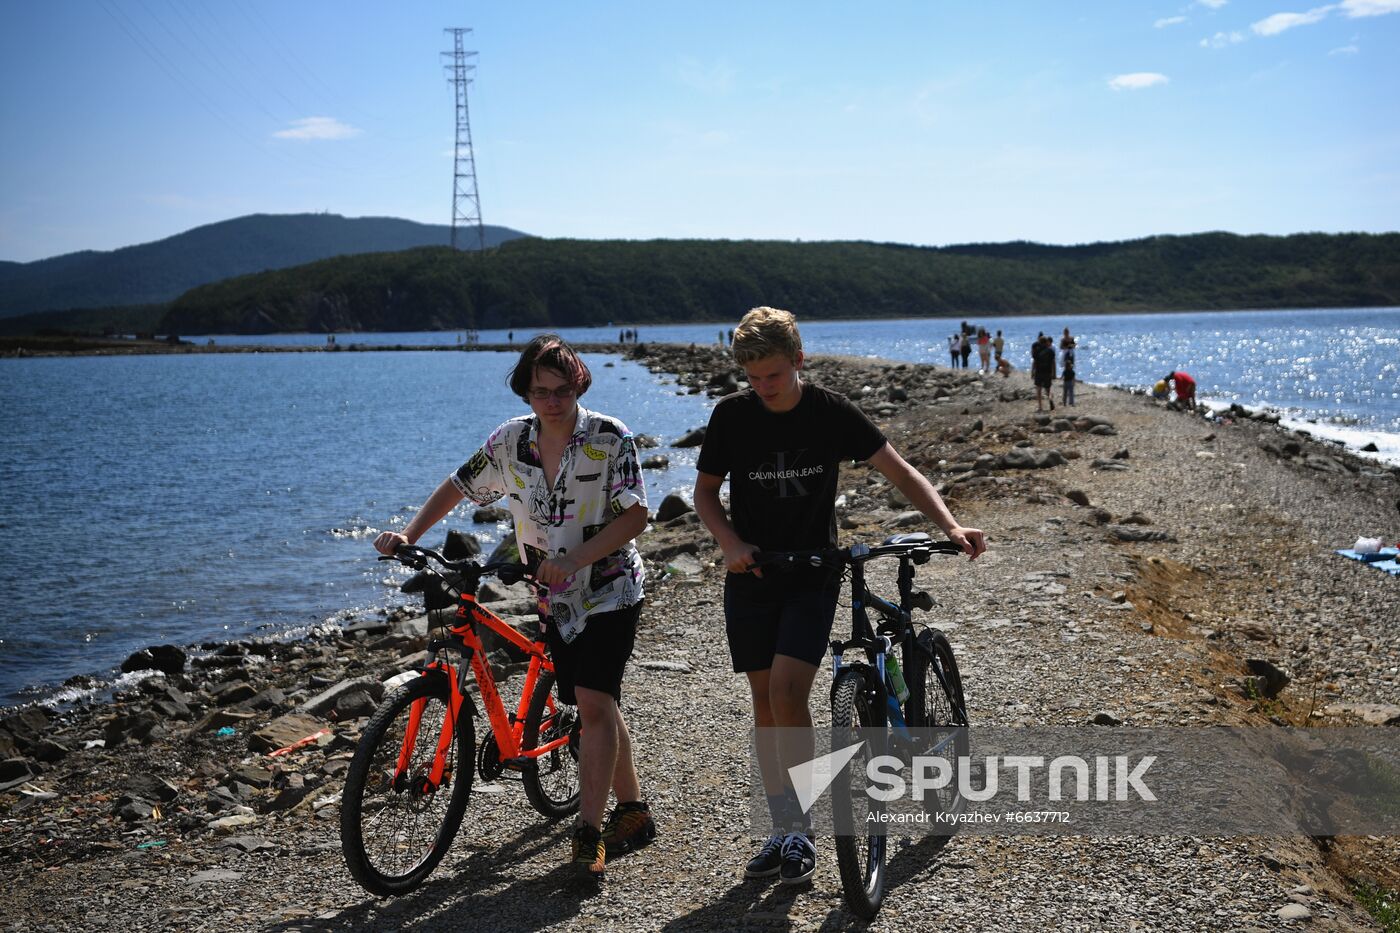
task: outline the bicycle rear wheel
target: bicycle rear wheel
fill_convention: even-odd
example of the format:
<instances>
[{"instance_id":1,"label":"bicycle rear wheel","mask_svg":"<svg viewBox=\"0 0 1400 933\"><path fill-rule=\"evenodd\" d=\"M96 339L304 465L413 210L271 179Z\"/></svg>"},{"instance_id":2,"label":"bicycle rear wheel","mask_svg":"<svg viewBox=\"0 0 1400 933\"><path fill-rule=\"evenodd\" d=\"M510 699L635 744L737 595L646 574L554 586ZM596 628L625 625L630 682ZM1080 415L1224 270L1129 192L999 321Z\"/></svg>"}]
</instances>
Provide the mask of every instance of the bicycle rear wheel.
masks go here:
<instances>
[{"instance_id":1,"label":"bicycle rear wheel","mask_svg":"<svg viewBox=\"0 0 1400 933\"><path fill-rule=\"evenodd\" d=\"M462 704L446 753L445 769L440 784L433 786L430 776L444 723L449 723L451 688L445 673L431 673L408 682L386 699L367 724L346 775L340 814L342 850L350 874L368 891L381 897L406 893L420 885L445 855L461 822L471 789L474 757L474 735L470 706ZM416 736L408 752L406 769L397 769L415 706L421 710Z\"/></svg>"},{"instance_id":2,"label":"bicycle rear wheel","mask_svg":"<svg viewBox=\"0 0 1400 933\"><path fill-rule=\"evenodd\" d=\"M930 746L920 752L948 759L956 774L959 761L967 758L970 745L967 729L968 721L962 683L951 645L945 635L936 629L929 629L919 634L908 678L911 692L907 719L910 725L935 730ZM931 813L954 813L965 803L957 791L957 782L953 779L946 788L925 794L924 805Z\"/></svg>"},{"instance_id":3,"label":"bicycle rear wheel","mask_svg":"<svg viewBox=\"0 0 1400 933\"><path fill-rule=\"evenodd\" d=\"M866 920L875 917L883 900L886 839L883 833L872 831L870 816L878 817L883 805L867 796L862 779L871 749L863 748L831 783L832 811L836 829L835 848L845 900L852 912ZM878 725L867 695L865 678L859 670L847 669L838 674L832 689L832 752L862 741L858 730Z\"/></svg>"},{"instance_id":4,"label":"bicycle rear wheel","mask_svg":"<svg viewBox=\"0 0 1400 933\"><path fill-rule=\"evenodd\" d=\"M566 736L568 743L534 759L534 766L525 770L522 776L527 797L532 806L542 814L552 818L559 818L577 812L579 807L580 775L578 763L580 723L576 707L563 704L555 698L551 708L551 699L555 678L552 672L541 670L528 708L523 731L521 747L525 752Z\"/></svg>"}]
</instances>

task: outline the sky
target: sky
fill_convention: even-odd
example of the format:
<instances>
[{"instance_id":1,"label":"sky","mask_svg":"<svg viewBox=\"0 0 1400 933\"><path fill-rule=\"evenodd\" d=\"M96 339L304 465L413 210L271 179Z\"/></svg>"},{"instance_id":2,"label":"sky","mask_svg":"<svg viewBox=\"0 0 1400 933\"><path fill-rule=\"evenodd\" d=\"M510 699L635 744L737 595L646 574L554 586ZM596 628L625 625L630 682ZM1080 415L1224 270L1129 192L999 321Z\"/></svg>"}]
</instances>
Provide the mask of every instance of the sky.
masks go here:
<instances>
[{"instance_id":1,"label":"sky","mask_svg":"<svg viewBox=\"0 0 1400 933\"><path fill-rule=\"evenodd\" d=\"M931 245L1019 240L1066 244L1214 230L1273 233L1400 230L1400 0L1347 0L1315 6L1290 0L830 2L529 2L485 4L343 0L0 0L0 260L28 261L83 249L115 249L249 213L319 212L451 222L455 99L439 54L452 46L445 27L465 27L475 69L469 102L481 211L484 221L547 237L863 240Z\"/></svg>"}]
</instances>

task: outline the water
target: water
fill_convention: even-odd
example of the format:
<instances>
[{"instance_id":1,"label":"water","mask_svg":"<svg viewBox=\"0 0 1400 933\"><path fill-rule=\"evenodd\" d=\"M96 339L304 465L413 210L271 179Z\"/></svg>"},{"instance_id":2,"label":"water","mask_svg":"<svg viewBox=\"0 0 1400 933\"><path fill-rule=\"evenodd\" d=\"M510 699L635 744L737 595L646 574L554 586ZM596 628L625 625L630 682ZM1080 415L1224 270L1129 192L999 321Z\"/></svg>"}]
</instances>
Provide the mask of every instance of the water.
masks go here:
<instances>
[{"instance_id":1,"label":"water","mask_svg":"<svg viewBox=\"0 0 1400 933\"><path fill-rule=\"evenodd\" d=\"M108 672L133 650L152 643L184 644L295 630L373 611L396 598L390 566L374 562L370 541L381 528L401 528L432 489L468 456L499 421L525 410L503 385L513 354L384 352L0 359L0 524L15 559L0 583L0 705L55 695L51 686L73 675ZM979 319L973 322L1004 331L1011 361L1024 368L1036 332L1056 334L1067 324L1078 337L1077 369L1085 381L1146 386L1172 368L1193 373L1203 398L1280 406L1317 434L1346 434L1356 444L1375 439L1383 454L1400 463L1400 309ZM709 404L616 357L587 356L596 380L585 402L667 442L706 420ZM946 339L956 320L811 322L801 325L808 351L947 364ZM690 489L696 452L662 449L672 468L646 474L653 506L669 489ZM720 325L641 326L642 339L715 344ZM340 335L340 344L454 344L458 333ZM220 343L321 344L322 334L214 338ZM562 333L578 342L615 340L618 328L573 328ZM468 507L449 517L449 524L487 533L488 547L504 529L470 525ZM506 332L486 331L482 342L506 342ZM424 540L441 543L441 527Z\"/></svg>"},{"instance_id":2,"label":"water","mask_svg":"<svg viewBox=\"0 0 1400 933\"><path fill-rule=\"evenodd\" d=\"M381 528L401 529L436 485L470 455L498 422L528 410L503 384L515 355L388 352L369 354L257 354L0 360L0 529L10 542L11 566L0 582L0 706L51 694L22 688L110 670L132 651L152 643L185 644L291 630L376 610L396 597L392 565L375 562L370 542ZM596 380L584 402L668 443L708 419L708 399L676 393L639 365L600 355L585 355ZM696 450L661 449L672 468L646 473L652 507L672 488L691 488ZM449 526L486 533L488 549L506 528L470 524L470 503L448 517ZM423 536L428 546L440 546L444 525Z\"/></svg>"},{"instance_id":3,"label":"water","mask_svg":"<svg viewBox=\"0 0 1400 933\"><path fill-rule=\"evenodd\" d=\"M1196 378L1201 399L1277 407L1298 420L1315 419L1325 426L1314 433L1334 433L1362 444L1371 439L1391 446L1393 458L1400 458L1400 308L1381 308L1112 315L1083 315L969 318L972 323L1003 331L1010 360L1019 368L1029 367L1029 343L1041 331L1058 338L1066 325L1077 338L1076 367L1080 381L1146 387L1171 370L1184 369ZM959 319L801 322L804 345L809 352L865 356L948 365L947 337L958 328ZM720 324L638 326L642 340L687 343L717 343ZM400 334L342 334L339 343L453 345L461 337L459 331ZM285 334L241 337L217 336L219 343L287 345L324 344L325 335ZM620 327L558 329L566 339L579 342L615 341ZM480 331L482 343L507 343L507 330ZM514 330L514 340L521 344L538 330ZM1373 432L1398 436L1374 438Z\"/></svg>"}]
</instances>

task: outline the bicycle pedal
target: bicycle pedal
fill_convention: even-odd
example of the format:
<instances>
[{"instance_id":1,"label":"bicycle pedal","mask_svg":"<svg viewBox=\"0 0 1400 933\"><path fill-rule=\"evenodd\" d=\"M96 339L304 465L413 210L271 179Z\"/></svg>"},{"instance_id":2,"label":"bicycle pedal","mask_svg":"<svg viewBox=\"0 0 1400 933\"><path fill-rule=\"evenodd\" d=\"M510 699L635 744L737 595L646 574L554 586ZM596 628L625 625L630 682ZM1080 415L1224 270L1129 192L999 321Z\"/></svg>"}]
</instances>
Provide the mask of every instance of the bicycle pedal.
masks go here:
<instances>
[{"instance_id":1,"label":"bicycle pedal","mask_svg":"<svg viewBox=\"0 0 1400 933\"><path fill-rule=\"evenodd\" d=\"M502 762L504 768L511 771L522 772L537 770L537 763L534 758L524 757L516 757L518 758L507 759Z\"/></svg>"}]
</instances>

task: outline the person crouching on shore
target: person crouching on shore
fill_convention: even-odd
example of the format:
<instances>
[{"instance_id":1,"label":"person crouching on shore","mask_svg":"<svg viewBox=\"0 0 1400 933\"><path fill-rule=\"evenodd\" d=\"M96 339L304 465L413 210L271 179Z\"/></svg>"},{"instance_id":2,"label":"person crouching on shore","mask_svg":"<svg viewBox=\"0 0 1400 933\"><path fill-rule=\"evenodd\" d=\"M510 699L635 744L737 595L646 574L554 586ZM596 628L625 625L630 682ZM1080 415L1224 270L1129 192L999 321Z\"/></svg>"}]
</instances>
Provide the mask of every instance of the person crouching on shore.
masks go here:
<instances>
[{"instance_id":1,"label":"person crouching on shore","mask_svg":"<svg viewBox=\"0 0 1400 933\"><path fill-rule=\"evenodd\" d=\"M442 482L401 533L383 532L373 543L377 551L391 555L400 544L413 544L466 497L483 506L506 497L522 559L548 591L542 602L542 623L554 665L559 701L577 706L581 722L579 758L580 813L574 829L571 862L577 875L601 880L607 858L643 846L655 837L655 825L641 792L630 737L620 706L624 668L632 652L643 599L644 566L633 540L647 525L646 493L633 436L619 420L584 408L577 401L591 385L591 374L574 350L554 334L535 337L524 349L509 376L509 385L532 412L503 422L467 462ZM610 786L618 803L603 822Z\"/></svg>"}]
</instances>

